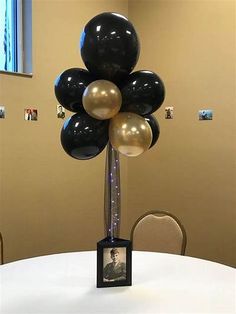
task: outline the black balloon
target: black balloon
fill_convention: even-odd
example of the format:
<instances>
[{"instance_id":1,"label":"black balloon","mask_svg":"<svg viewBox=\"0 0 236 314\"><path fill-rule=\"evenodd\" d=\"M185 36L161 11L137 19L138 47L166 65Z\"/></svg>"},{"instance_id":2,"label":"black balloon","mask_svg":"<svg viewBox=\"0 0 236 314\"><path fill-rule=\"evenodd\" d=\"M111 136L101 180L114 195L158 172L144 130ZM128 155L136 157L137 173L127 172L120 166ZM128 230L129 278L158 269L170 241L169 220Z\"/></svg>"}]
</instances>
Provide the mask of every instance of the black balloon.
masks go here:
<instances>
[{"instance_id":1,"label":"black balloon","mask_svg":"<svg viewBox=\"0 0 236 314\"><path fill-rule=\"evenodd\" d=\"M85 112L75 114L66 120L61 131L61 142L62 146L67 154L76 159L83 160L91 159L99 154L105 147L108 141L108 132L109 120L99 120L95 119L90 116Z\"/></svg>"},{"instance_id":2,"label":"black balloon","mask_svg":"<svg viewBox=\"0 0 236 314\"><path fill-rule=\"evenodd\" d=\"M165 88L163 83L161 79L158 75L153 72L144 70L142 71L137 71L130 74L121 87L122 100L122 104L121 111L132 112L137 114L142 115L150 114L157 110L162 104L164 100L165 96Z\"/></svg>"},{"instance_id":3,"label":"black balloon","mask_svg":"<svg viewBox=\"0 0 236 314\"><path fill-rule=\"evenodd\" d=\"M149 148L150 149L157 141L159 137L160 133L160 128L158 122L154 116L152 115L147 115L143 117L145 118L145 119L149 124L152 130L152 135L153 135L151 144Z\"/></svg>"},{"instance_id":4,"label":"black balloon","mask_svg":"<svg viewBox=\"0 0 236 314\"><path fill-rule=\"evenodd\" d=\"M72 68L66 70L58 76L55 82L54 88L56 97L60 104L67 109L73 112L83 112L84 110L82 103L82 97L83 93L86 88L94 79L94 78L87 70L79 68Z\"/></svg>"},{"instance_id":5,"label":"black balloon","mask_svg":"<svg viewBox=\"0 0 236 314\"><path fill-rule=\"evenodd\" d=\"M132 24L122 15L115 13L106 12L98 15L93 18L87 23L81 36L80 44L81 50L81 55L85 65L89 71L95 75L99 79L105 79L117 83L125 78L132 71L136 64L138 59L140 50L138 37Z\"/></svg>"}]
</instances>

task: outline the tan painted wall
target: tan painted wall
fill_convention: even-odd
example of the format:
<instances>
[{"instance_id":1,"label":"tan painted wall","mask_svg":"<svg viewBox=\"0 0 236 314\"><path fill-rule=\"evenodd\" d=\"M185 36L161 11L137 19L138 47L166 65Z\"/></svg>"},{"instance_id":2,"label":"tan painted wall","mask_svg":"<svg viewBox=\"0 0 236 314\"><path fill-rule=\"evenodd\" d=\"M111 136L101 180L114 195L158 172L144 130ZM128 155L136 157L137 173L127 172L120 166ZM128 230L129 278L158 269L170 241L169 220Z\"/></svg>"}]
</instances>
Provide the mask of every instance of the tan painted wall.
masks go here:
<instances>
[{"instance_id":1,"label":"tan painted wall","mask_svg":"<svg viewBox=\"0 0 236 314\"><path fill-rule=\"evenodd\" d=\"M7 119L0 121L0 229L4 235L6 261L56 252L94 249L97 241L103 237L103 192L105 152L90 161L77 161L65 155L58 140L63 121L55 116L56 101L53 90L54 79L61 72L70 67L84 67L77 46L82 28L91 17L103 11L115 11L130 17L141 39L141 56L136 69L149 69L159 73L165 82L167 93L165 103L156 113L161 129L159 144L140 157L129 159L121 157L122 209L121 235L127 237L131 226L135 219L146 210L158 208L172 211L184 222L188 235L187 254L217 261L232 265L236 265L235 256L235 94L235 8L234 1L128 1L115 0L73 1L33 0L33 47L34 75L32 79L5 75L0 76L0 103L6 106ZM23 109L31 106L39 109L39 122L28 122L23 120ZM197 121L197 111L206 108L214 109L214 121ZM174 120L164 120L164 106L174 105L175 111Z\"/></svg>"},{"instance_id":2,"label":"tan painted wall","mask_svg":"<svg viewBox=\"0 0 236 314\"><path fill-rule=\"evenodd\" d=\"M68 1L46 0L33 0L33 78L26 78L1 74L0 81L0 103L6 106L6 119L0 121L0 171L1 175L0 190L0 229L4 236L5 252L5 260L10 261L27 257L64 251L74 251L95 248L97 241L103 238L103 190L104 180L105 150L96 158L86 161L76 161L65 154L60 145L60 131L64 121L56 118L56 106L57 102L54 95L54 80L59 73L71 67L84 67L79 51L78 46L80 35L85 24L94 16L105 11L115 11L127 16L128 10L127 0L83 0ZM38 108L39 114L39 120L30 122L24 120L23 112L26 107ZM126 171L127 160L121 161L123 188L123 194L122 204L125 209ZM67 117L72 114L67 111Z\"/></svg>"},{"instance_id":3,"label":"tan painted wall","mask_svg":"<svg viewBox=\"0 0 236 314\"><path fill-rule=\"evenodd\" d=\"M187 254L236 266L236 218L235 214L236 210L235 134L236 66L235 59L236 51L235 47L236 33L236 14L235 1L141 1L129 1L129 17L135 25L141 39L142 46L140 60L136 69L149 69L159 73L166 85L166 99L162 107L155 114L160 124L161 134L158 145L139 157L128 161L128 210L129 223L132 224L138 216L147 210L154 209L166 209L177 215L183 222L186 228L188 236ZM198 121L198 109L213 109L213 121ZM164 106L174 106L174 120L164 120Z\"/></svg>"}]
</instances>

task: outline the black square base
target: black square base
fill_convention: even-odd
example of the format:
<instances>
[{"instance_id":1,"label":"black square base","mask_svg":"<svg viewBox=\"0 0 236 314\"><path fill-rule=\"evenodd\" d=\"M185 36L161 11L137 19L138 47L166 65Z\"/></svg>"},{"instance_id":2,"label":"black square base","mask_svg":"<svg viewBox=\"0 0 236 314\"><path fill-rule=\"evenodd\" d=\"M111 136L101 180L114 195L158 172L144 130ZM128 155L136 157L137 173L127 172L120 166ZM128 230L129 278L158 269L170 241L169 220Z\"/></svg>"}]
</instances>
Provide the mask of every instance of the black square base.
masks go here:
<instances>
[{"instance_id":1,"label":"black square base","mask_svg":"<svg viewBox=\"0 0 236 314\"><path fill-rule=\"evenodd\" d=\"M132 241L118 238L111 238L107 237L97 243L97 287L107 287L128 286L132 286Z\"/></svg>"}]
</instances>

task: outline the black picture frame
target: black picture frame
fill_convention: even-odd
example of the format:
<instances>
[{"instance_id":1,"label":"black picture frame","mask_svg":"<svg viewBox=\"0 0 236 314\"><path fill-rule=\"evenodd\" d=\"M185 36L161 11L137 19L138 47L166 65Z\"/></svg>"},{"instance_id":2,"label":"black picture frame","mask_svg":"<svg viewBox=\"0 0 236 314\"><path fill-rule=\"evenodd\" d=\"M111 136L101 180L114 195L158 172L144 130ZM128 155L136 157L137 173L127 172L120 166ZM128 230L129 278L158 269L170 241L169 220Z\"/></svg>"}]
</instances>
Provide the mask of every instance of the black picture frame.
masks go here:
<instances>
[{"instance_id":1,"label":"black picture frame","mask_svg":"<svg viewBox=\"0 0 236 314\"><path fill-rule=\"evenodd\" d=\"M97 288L105 287L132 286L132 242L129 240L117 238L110 238L108 237L103 239L97 243ZM114 261L118 258L117 264L114 269Z\"/></svg>"}]
</instances>

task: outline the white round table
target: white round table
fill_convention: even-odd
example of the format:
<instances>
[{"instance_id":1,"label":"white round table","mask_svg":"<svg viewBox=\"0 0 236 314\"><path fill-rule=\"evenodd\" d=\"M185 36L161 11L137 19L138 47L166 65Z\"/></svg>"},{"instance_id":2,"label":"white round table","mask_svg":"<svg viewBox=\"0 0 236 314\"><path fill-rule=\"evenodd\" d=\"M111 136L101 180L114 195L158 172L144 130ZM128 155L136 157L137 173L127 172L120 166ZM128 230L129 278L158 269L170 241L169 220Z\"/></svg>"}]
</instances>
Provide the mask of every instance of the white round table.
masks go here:
<instances>
[{"instance_id":1,"label":"white round table","mask_svg":"<svg viewBox=\"0 0 236 314\"><path fill-rule=\"evenodd\" d=\"M10 313L19 314L48 314L55 313L59 314L82 313L123 313L154 313L215 313L236 313L235 301L236 291L236 269L220 264L195 258L169 254L146 252L133 252L133 285L129 287L96 288L96 251L59 254L44 256L17 261L0 266L0 314Z\"/></svg>"}]
</instances>

